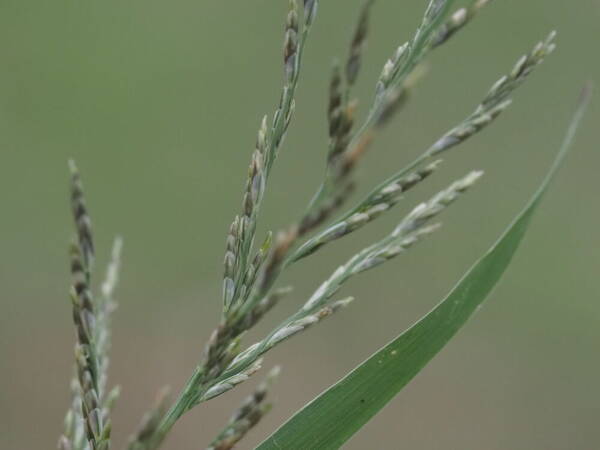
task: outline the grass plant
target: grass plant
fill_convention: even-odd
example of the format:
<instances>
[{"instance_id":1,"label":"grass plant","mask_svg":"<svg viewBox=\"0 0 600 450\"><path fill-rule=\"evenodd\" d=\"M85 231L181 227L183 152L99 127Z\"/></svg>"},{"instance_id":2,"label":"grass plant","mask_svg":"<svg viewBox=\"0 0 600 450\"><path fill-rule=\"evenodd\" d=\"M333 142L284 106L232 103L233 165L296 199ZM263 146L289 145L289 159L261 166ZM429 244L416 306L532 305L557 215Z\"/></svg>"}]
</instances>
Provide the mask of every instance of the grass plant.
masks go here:
<instances>
[{"instance_id":1,"label":"grass plant","mask_svg":"<svg viewBox=\"0 0 600 450\"><path fill-rule=\"evenodd\" d=\"M187 411L235 388L261 369L267 352L351 304L352 297L336 296L347 280L407 252L414 245L439 228L438 217L478 182L484 172L472 169L432 197L415 203L386 236L372 238L372 243L342 264L318 284L312 295L289 317L256 343L248 345L244 335L268 314L291 290L278 281L288 267L364 227L406 199L412 188L441 172L440 157L490 126L510 105L515 91L556 47L554 31L532 48L484 94L473 112L435 140L417 159L392 172L357 203L346 206L358 181L354 171L382 128L393 122L395 114L407 105L413 87L423 75L423 64L429 54L459 34L492 0L472 0L467 6L453 10L456 0L430 0L412 38L395 49L374 82L374 96L362 123L357 123L358 103L353 94L363 63L374 0L363 2L344 62L335 61L330 77L328 98L324 98L329 144L324 153L323 177L310 202L285 229L258 236L257 227L273 170L285 144L286 133L294 119L299 84L312 28L317 25L318 0L291 1L285 18L282 61L283 83L280 99L272 115L264 117L259 126L242 197L240 212L234 217L226 236L221 315L191 376L172 401L164 390L128 442L128 450L153 450L162 446L178 421ZM523 217L529 218L547 183L493 250L469 273L449 298L455 303L443 303L382 352L394 352L393 364L383 368L375 385L365 381L375 373L363 365L297 415L259 448L338 448L404 386L458 330L498 280L524 233ZM92 289L95 250L91 221L85 201L79 171L71 161L71 201L76 234L71 247L72 303L76 340L72 399L58 447L63 450L108 450L111 446L111 410L120 392L107 390L110 321L123 241L116 239L106 277L97 294ZM232 417L207 447L214 450L232 449L270 409L266 393L280 369L274 369ZM582 106L560 155L564 157L583 111ZM336 412L352 406L355 411L346 422ZM352 403L359 400L355 392L367 397L364 405ZM336 8L334 3L323 2L323 7ZM466 279L472 289L463 287Z\"/></svg>"}]
</instances>

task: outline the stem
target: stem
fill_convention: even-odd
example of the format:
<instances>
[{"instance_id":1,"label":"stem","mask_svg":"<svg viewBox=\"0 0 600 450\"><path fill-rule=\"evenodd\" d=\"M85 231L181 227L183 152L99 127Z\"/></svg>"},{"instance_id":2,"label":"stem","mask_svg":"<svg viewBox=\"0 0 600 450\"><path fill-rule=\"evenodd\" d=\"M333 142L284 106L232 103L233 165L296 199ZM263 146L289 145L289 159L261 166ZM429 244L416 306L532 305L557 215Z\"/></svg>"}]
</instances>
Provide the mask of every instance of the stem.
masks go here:
<instances>
[{"instance_id":1,"label":"stem","mask_svg":"<svg viewBox=\"0 0 600 450\"><path fill-rule=\"evenodd\" d=\"M160 447L165 438L179 418L193 406L193 402L198 391L198 387L204 374L204 367L198 366L190 378L174 403L165 415L157 429L154 438L148 445L147 450L154 450Z\"/></svg>"}]
</instances>

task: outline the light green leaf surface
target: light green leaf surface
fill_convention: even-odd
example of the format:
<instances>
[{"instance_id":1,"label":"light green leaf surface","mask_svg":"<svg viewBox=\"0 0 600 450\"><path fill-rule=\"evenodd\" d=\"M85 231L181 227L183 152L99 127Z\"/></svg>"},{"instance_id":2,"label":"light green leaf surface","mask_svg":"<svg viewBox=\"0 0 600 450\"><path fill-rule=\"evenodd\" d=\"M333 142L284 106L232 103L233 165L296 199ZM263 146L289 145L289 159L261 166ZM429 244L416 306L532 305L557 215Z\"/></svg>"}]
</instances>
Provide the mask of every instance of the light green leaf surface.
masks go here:
<instances>
[{"instance_id":1,"label":"light green leaf surface","mask_svg":"<svg viewBox=\"0 0 600 450\"><path fill-rule=\"evenodd\" d=\"M258 446L258 450L281 449L291 450L326 449L337 449L373 417L437 354L465 323L483 302L499 280L513 257L547 188L571 146L591 95L591 87L585 90L562 146L554 163L543 183L524 209L496 243L466 274L443 301L414 325L351 372L343 379L328 389L298 412L271 436Z\"/></svg>"}]
</instances>

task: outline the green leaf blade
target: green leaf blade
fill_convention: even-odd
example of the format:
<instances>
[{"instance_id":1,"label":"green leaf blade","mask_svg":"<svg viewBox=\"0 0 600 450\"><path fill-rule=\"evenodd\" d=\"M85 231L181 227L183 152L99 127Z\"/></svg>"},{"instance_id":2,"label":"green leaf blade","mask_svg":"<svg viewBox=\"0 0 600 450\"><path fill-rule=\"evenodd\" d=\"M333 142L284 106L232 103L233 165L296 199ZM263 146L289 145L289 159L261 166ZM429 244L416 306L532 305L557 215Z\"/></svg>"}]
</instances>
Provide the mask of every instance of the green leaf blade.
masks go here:
<instances>
[{"instance_id":1,"label":"green leaf blade","mask_svg":"<svg viewBox=\"0 0 600 450\"><path fill-rule=\"evenodd\" d=\"M561 148L551 169L538 190L498 241L466 274L443 301L414 325L308 404L259 446L258 450L282 449L291 450L317 449L322 450L339 448L387 404L447 343L467 321L483 302L499 280L510 263L526 232L534 213L550 183L573 143L576 132L591 97L591 87L587 86L585 90Z\"/></svg>"}]
</instances>

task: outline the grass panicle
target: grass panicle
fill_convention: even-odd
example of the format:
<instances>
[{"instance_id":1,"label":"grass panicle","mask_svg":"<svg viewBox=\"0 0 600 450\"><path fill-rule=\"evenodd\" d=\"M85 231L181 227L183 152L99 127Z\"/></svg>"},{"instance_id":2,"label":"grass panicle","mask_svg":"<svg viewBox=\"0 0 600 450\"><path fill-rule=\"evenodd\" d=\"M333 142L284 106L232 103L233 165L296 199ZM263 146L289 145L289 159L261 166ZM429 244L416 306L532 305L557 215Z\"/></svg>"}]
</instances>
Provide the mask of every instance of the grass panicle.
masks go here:
<instances>
[{"instance_id":1,"label":"grass panicle","mask_svg":"<svg viewBox=\"0 0 600 450\"><path fill-rule=\"evenodd\" d=\"M351 38L346 60L342 63L335 62L330 76L326 115L328 143L322 180L307 207L283 231L257 236L260 214L273 170L295 113L297 92L308 38L317 16L319 0L290 0L284 22L282 54L283 84L279 100L271 117L265 115L259 125L242 195L241 209L232 221L226 236L222 288L222 314L192 375L171 403L166 390L162 390L153 408L145 414L138 429L129 440L128 450L155 450L161 446L177 421L189 410L235 388L261 369L264 355L279 344L321 322L352 303L353 297L339 299L338 294L347 281L396 257L439 228L434 219L475 184L484 172L474 170L406 213L389 234L356 253L330 274L296 311L252 345L244 346L243 337L292 291L290 287L280 287L280 277L291 264L309 256L326 245L360 229L392 209L414 188L440 169L439 155L473 137L493 122L510 104L512 94L555 47L553 33L517 62L509 73L495 83L475 110L438 139L413 161L383 180L360 201L330 221L345 204L358 184L355 169L383 127L391 122L412 94L413 88L425 72L425 61L430 52L446 43L476 17L492 0L475 0L451 13L456 0L430 0L416 30L409 41L396 47L375 82L374 96L363 120L359 122L359 102L352 94L363 66L373 0L364 2ZM114 292L118 279L122 241L116 238L105 278L98 295L92 295L91 277L94 260L93 234L79 173L71 161L71 205L77 235L71 248L73 318L77 334L75 372L72 383L71 402L59 446L60 450L106 450L110 449L111 409L119 393L118 387L107 393L111 316L116 304ZM272 371L235 413L225 427L209 446L211 450L230 450L255 426L270 409L266 394L277 372Z\"/></svg>"}]
</instances>

